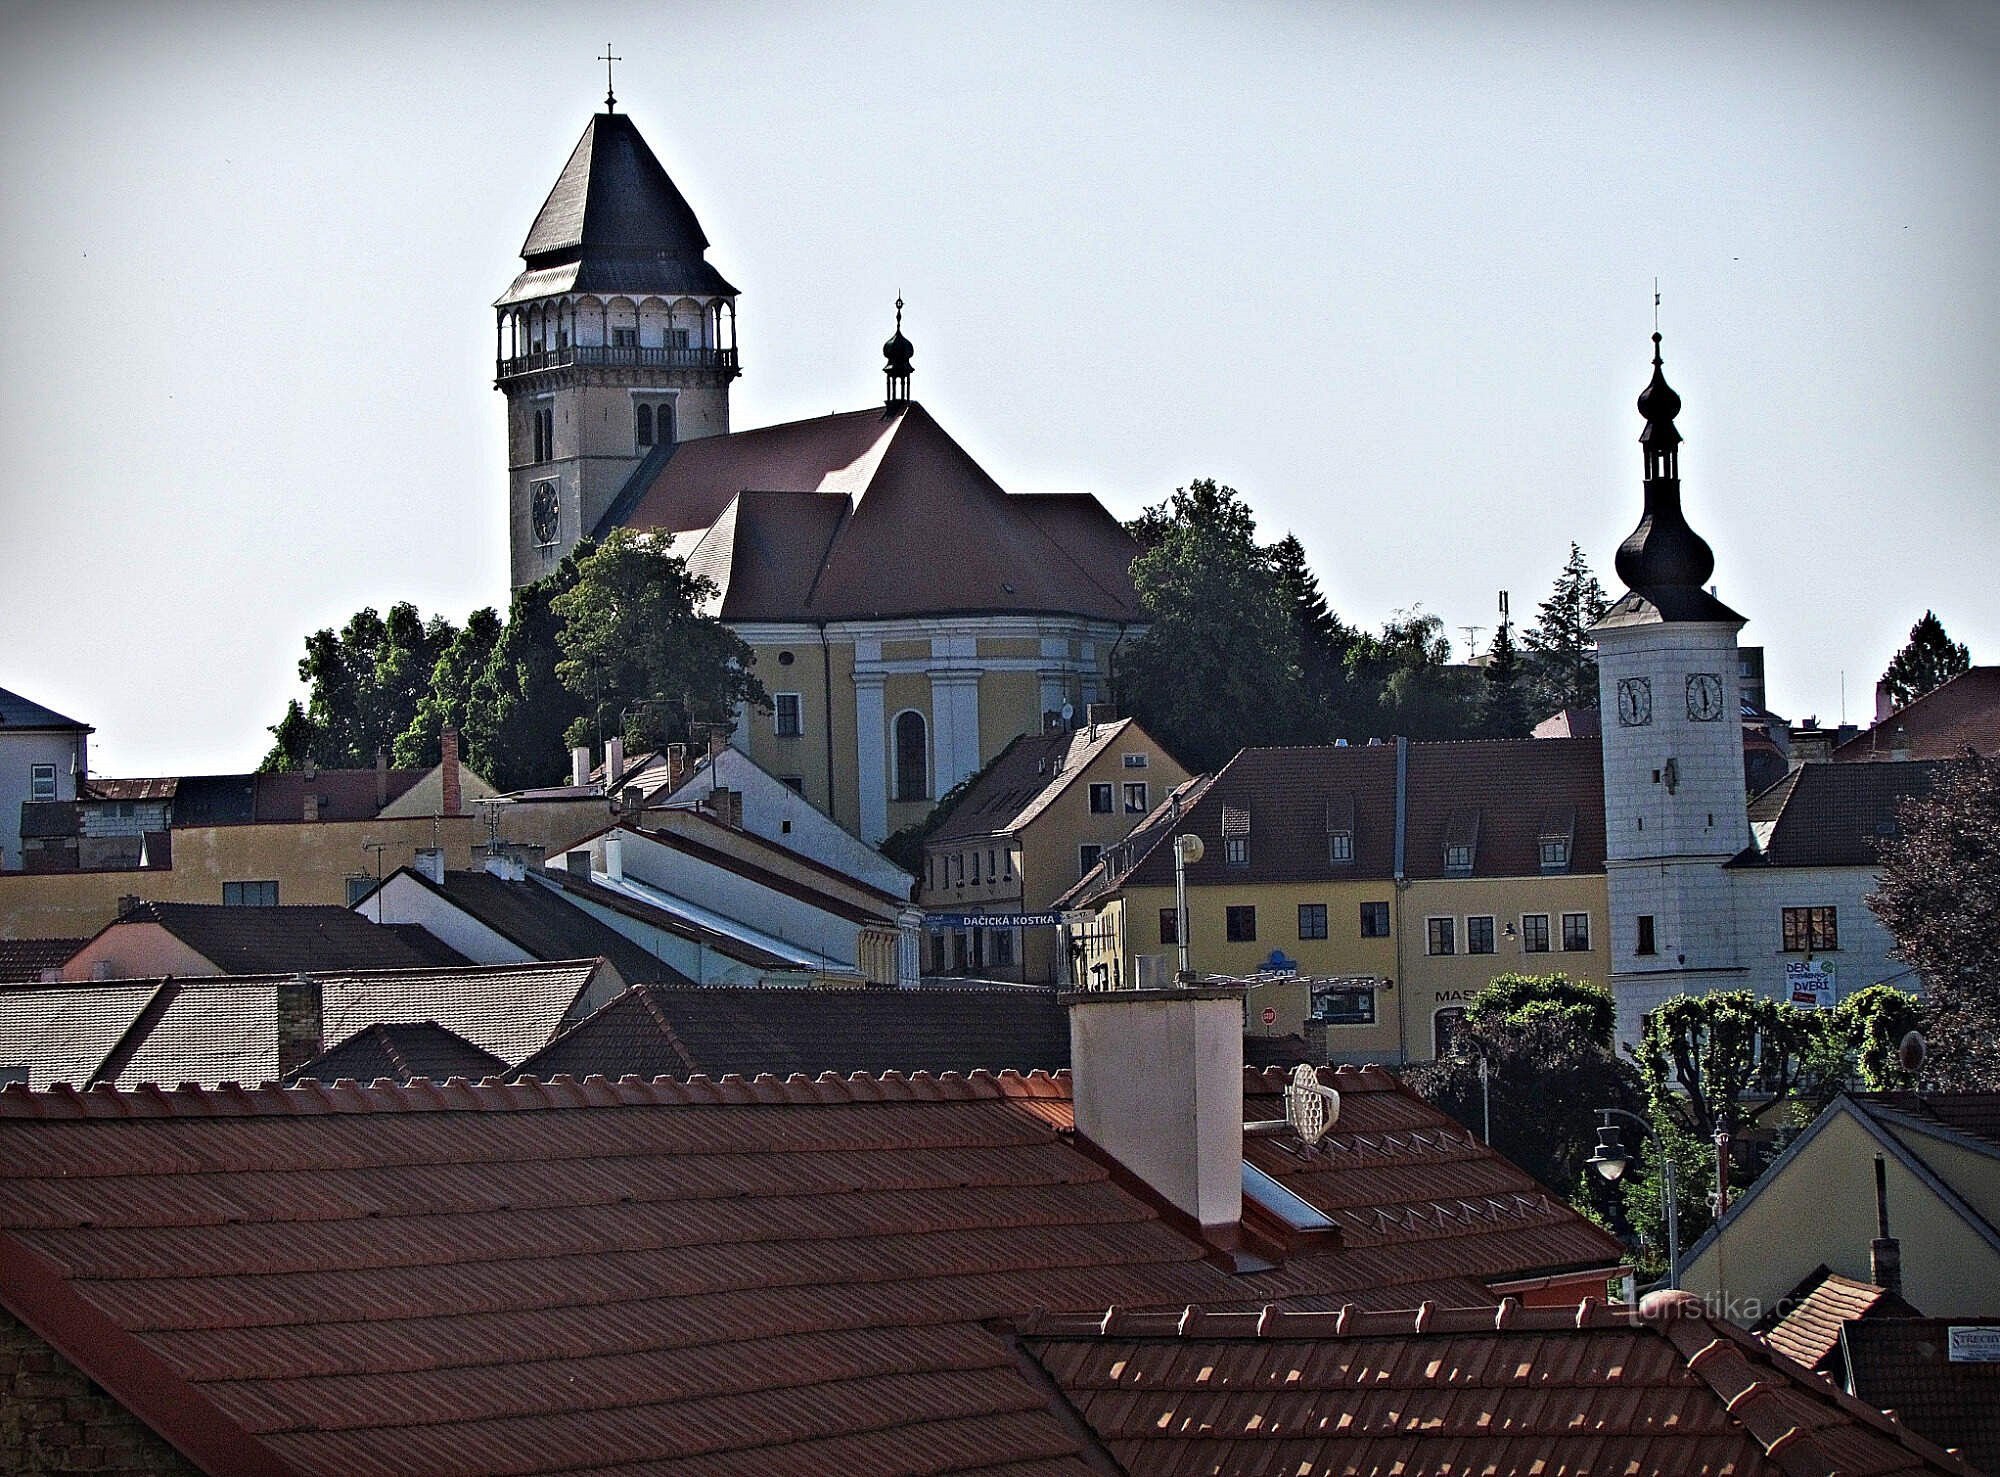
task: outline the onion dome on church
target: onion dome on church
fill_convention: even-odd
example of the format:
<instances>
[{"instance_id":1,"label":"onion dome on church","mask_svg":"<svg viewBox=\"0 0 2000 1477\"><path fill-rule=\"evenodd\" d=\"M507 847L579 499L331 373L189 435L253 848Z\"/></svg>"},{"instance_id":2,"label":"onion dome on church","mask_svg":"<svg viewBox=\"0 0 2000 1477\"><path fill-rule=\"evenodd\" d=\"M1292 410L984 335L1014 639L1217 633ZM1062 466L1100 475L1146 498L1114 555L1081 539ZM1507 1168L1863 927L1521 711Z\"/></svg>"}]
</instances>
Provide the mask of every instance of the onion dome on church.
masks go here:
<instances>
[{"instance_id":1,"label":"onion dome on church","mask_svg":"<svg viewBox=\"0 0 2000 1477\"><path fill-rule=\"evenodd\" d=\"M893 407L909 402L914 346L902 331L901 321L904 304L899 295L896 304L896 326L894 334L883 346L885 376L887 380L887 404Z\"/></svg>"},{"instance_id":2,"label":"onion dome on church","mask_svg":"<svg viewBox=\"0 0 2000 1477\"><path fill-rule=\"evenodd\" d=\"M1686 520L1681 501L1677 454L1682 438L1674 422L1683 402L1664 377L1660 334L1655 331L1652 378L1638 398L1637 407L1647 423L1639 438L1644 452L1644 505L1640 523L1618 548L1614 568L1629 590L1608 612L1606 622L1743 620L1704 588L1715 568L1714 551Z\"/></svg>"}]
</instances>

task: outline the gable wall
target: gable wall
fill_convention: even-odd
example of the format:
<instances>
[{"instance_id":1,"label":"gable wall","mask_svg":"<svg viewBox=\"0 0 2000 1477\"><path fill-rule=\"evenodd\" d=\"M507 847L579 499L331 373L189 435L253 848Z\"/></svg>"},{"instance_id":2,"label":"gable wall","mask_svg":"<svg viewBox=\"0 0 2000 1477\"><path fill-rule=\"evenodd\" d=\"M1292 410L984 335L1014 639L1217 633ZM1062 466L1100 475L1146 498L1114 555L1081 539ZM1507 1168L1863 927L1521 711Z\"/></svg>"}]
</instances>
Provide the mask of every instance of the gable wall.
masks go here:
<instances>
[{"instance_id":1,"label":"gable wall","mask_svg":"<svg viewBox=\"0 0 2000 1477\"><path fill-rule=\"evenodd\" d=\"M0 1309L0 1470L23 1477L81 1477L85 1474L144 1474L148 1477L199 1477L199 1470L25 1325Z\"/></svg>"}]
</instances>

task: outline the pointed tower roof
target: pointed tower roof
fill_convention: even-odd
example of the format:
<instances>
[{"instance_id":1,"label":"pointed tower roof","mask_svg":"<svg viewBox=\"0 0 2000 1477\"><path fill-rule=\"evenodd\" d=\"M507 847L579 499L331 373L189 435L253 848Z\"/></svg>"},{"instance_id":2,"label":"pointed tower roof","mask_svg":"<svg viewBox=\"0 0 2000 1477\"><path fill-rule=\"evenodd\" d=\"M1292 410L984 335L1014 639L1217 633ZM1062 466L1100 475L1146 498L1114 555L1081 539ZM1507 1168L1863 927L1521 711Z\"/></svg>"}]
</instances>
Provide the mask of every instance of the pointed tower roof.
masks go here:
<instances>
[{"instance_id":1,"label":"pointed tower roof","mask_svg":"<svg viewBox=\"0 0 2000 1477\"><path fill-rule=\"evenodd\" d=\"M736 290L704 258L709 243L693 211L644 140L630 117L607 111L593 116L537 216L521 251L526 267L499 302L503 304L570 291L734 296Z\"/></svg>"},{"instance_id":2,"label":"pointed tower roof","mask_svg":"<svg viewBox=\"0 0 2000 1477\"><path fill-rule=\"evenodd\" d=\"M1664 377L1660 334L1655 330L1651 380L1636 401L1646 424L1639 439L1644 450L1644 507L1640 523L1618 548L1614 567L1629 589L1609 610L1601 624L1611 626L1664 622L1732 621L1740 626L1745 620L1703 587L1715 569L1714 551L1686 520L1681 501L1677 455L1682 439L1675 422L1683 402Z\"/></svg>"}]
</instances>

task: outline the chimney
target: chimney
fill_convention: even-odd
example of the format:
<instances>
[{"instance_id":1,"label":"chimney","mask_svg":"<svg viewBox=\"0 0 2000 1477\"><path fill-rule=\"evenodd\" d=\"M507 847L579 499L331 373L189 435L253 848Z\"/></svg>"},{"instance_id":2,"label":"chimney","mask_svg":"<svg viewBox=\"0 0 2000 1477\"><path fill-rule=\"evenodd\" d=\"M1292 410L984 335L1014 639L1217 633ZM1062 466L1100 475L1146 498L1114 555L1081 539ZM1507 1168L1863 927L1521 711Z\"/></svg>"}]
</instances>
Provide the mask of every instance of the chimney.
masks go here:
<instances>
[{"instance_id":1,"label":"chimney","mask_svg":"<svg viewBox=\"0 0 2000 1477\"><path fill-rule=\"evenodd\" d=\"M622 832L614 828L605 836L605 872L608 879L614 881L622 881L624 876Z\"/></svg>"},{"instance_id":2,"label":"chimney","mask_svg":"<svg viewBox=\"0 0 2000 1477\"><path fill-rule=\"evenodd\" d=\"M139 896L127 894L120 896L117 900L117 919L122 920L130 918L143 906L143 901Z\"/></svg>"},{"instance_id":3,"label":"chimney","mask_svg":"<svg viewBox=\"0 0 2000 1477\"><path fill-rule=\"evenodd\" d=\"M615 789L622 781L625 769L625 757L622 737L614 736L606 741L605 754L607 777L607 789Z\"/></svg>"},{"instance_id":4,"label":"chimney","mask_svg":"<svg viewBox=\"0 0 2000 1477\"><path fill-rule=\"evenodd\" d=\"M277 1071L281 1079L292 1070L317 1055L322 1049L322 1004L320 983L309 974L300 973L289 980L281 981L277 988Z\"/></svg>"},{"instance_id":5,"label":"chimney","mask_svg":"<svg viewBox=\"0 0 2000 1477\"><path fill-rule=\"evenodd\" d=\"M571 785L578 787L587 787L590 781L591 769L590 749L588 745L579 745L571 749L572 768Z\"/></svg>"},{"instance_id":6,"label":"chimney","mask_svg":"<svg viewBox=\"0 0 2000 1477\"><path fill-rule=\"evenodd\" d=\"M1887 721L1895 711L1895 704L1886 680L1878 680L1875 690L1875 722L1879 724Z\"/></svg>"},{"instance_id":7,"label":"chimney","mask_svg":"<svg viewBox=\"0 0 2000 1477\"><path fill-rule=\"evenodd\" d=\"M429 847L417 849L414 854L413 869L440 887L444 882L445 864L445 854L442 848Z\"/></svg>"},{"instance_id":8,"label":"chimney","mask_svg":"<svg viewBox=\"0 0 2000 1477\"><path fill-rule=\"evenodd\" d=\"M378 814L388 803L388 754L386 748L379 746L375 752L375 801Z\"/></svg>"},{"instance_id":9,"label":"chimney","mask_svg":"<svg viewBox=\"0 0 2000 1477\"><path fill-rule=\"evenodd\" d=\"M591 860L589 850L582 848L578 848L565 854L563 858L567 874L571 877L586 882L590 880L591 872Z\"/></svg>"},{"instance_id":10,"label":"chimney","mask_svg":"<svg viewBox=\"0 0 2000 1477\"><path fill-rule=\"evenodd\" d=\"M463 814L458 730L447 725L440 733L441 759L442 811L445 816L456 816Z\"/></svg>"},{"instance_id":11,"label":"chimney","mask_svg":"<svg viewBox=\"0 0 2000 1477\"><path fill-rule=\"evenodd\" d=\"M1227 985L1073 992L1062 997L1069 1013L1075 1131L1195 1222L1220 1245L1233 1245L1241 1221L1243 1121L1243 994Z\"/></svg>"},{"instance_id":12,"label":"chimney","mask_svg":"<svg viewBox=\"0 0 2000 1477\"><path fill-rule=\"evenodd\" d=\"M1908 735L1904 726L1899 723L1892 732L1890 758L1896 761L1908 761L1912 756Z\"/></svg>"},{"instance_id":13,"label":"chimney","mask_svg":"<svg viewBox=\"0 0 2000 1477\"><path fill-rule=\"evenodd\" d=\"M320 797L315 793L308 791L303 795L302 806L302 820L309 822L317 822L320 817Z\"/></svg>"},{"instance_id":14,"label":"chimney","mask_svg":"<svg viewBox=\"0 0 2000 1477\"><path fill-rule=\"evenodd\" d=\"M1902 1278L1899 1241L1889 1235L1886 1190L1886 1167L1884 1157L1879 1154L1875 1156L1875 1184L1877 1235L1870 1245L1870 1281L1899 1298L1902 1293Z\"/></svg>"},{"instance_id":15,"label":"chimney","mask_svg":"<svg viewBox=\"0 0 2000 1477\"><path fill-rule=\"evenodd\" d=\"M1116 702L1087 703L1086 709L1087 725L1092 728L1102 725L1108 725L1116 721L1118 716Z\"/></svg>"}]
</instances>

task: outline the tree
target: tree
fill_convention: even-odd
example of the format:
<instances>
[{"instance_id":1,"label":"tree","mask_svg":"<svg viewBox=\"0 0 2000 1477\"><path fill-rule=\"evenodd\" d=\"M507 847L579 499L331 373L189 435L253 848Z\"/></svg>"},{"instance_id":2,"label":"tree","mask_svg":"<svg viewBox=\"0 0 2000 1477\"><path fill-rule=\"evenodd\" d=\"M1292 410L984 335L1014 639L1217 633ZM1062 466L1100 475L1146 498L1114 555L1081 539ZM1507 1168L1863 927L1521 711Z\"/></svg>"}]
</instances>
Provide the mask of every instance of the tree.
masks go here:
<instances>
[{"instance_id":1,"label":"tree","mask_svg":"<svg viewBox=\"0 0 2000 1477\"><path fill-rule=\"evenodd\" d=\"M1494 1147L1555 1191L1577 1185L1595 1141L1596 1110L1603 1107L1637 1108L1640 1099L1635 1075L1613 1052L1614 1005L1608 990L1558 973L1546 976L1501 974L1474 996L1448 1057L1408 1073L1411 1087L1462 1122L1478 1130L1483 1119L1479 1061L1487 1061Z\"/></svg>"},{"instance_id":2,"label":"tree","mask_svg":"<svg viewBox=\"0 0 2000 1477\"><path fill-rule=\"evenodd\" d=\"M1481 719L1485 736L1492 738L1523 738L1528 736L1531 726L1523 684L1522 664L1508 624L1502 623L1492 643L1484 673L1485 685L1481 698Z\"/></svg>"},{"instance_id":3,"label":"tree","mask_svg":"<svg viewBox=\"0 0 2000 1477\"><path fill-rule=\"evenodd\" d=\"M1904 800L1899 810L1899 836L1883 843L1878 886L1867 902L1895 939L1897 956L1917 969L1924 981L1924 1032L1928 1053L1922 1073L1923 1085L1958 1090L2000 1090L2000 911L2000 760L1968 752L1926 795Z\"/></svg>"},{"instance_id":4,"label":"tree","mask_svg":"<svg viewBox=\"0 0 2000 1477\"><path fill-rule=\"evenodd\" d=\"M1536 625L1523 632L1531 692L1536 706L1544 715L1569 707L1596 707L1598 700L1598 680L1594 641L1590 633L1607 608L1606 594L1575 542L1549 597L1538 606Z\"/></svg>"},{"instance_id":5,"label":"tree","mask_svg":"<svg viewBox=\"0 0 2000 1477\"><path fill-rule=\"evenodd\" d=\"M396 739L393 760L400 767L427 767L441 760L440 734L445 727L464 730L473 686L486 669L501 636L502 624L498 613L489 606L473 612L465 626L439 656L431 672L429 687L419 702L410 723Z\"/></svg>"},{"instance_id":6,"label":"tree","mask_svg":"<svg viewBox=\"0 0 2000 1477\"><path fill-rule=\"evenodd\" d=\"M425 693L439 655L457 637L456 629L441 615L426 623L412 604L399 601L384 620L371 606L358 612L337 632L328 627L309 636L298 671L310 691L299 721L290 710L271 731L277 741L264 763L267 768L294 768L309 762L336 769L372 766L378 750L387 750L410 724Z\"/></svg>"},{"instance_id":7,"label":"tree","mask_svg":"<svg viewBox=\"0 0 2000 1477\"><path fill-rule=\"evenodd\" d=\"M1883 674L1882 681L1894 706L1900 709L1970 667L1970 653L1966 645L1952 641L1936 614L1929 609L1911 629L1908 642L1894 658Z\"/></svg>"},{"instance_id":8,"label":"tree","mask_svg":"<svg viewBox=\"0 0 2000 1477\"><path fill-rule=\"evenodd\" d=\"M467 763L503 792L560 779L566 770L565 732L582 717L584 706L557 676L561 622L553 608L554 601L576 583L578 560L596 547L585 539L548 576L514 592L507 620L484 666L468 687L462 724Z\"/></svg>"},{"instance_id":9,"label":"tree","mask_svg":"<svg viewBox=\"0 0 2000 1477\"><path fill-rule=\"evenodd\" d=\"M561 622L557 675L586 708L567 733L573 745L603 733L622 733L634 747L655 747L675 738L693 738L702 727L733 726L739 703L769 710L769 696L751 671L755 655L746 643L700 606L717 593L713 583L694 573L663 537L621 528L577 562L575 582L550 603Z\"/></svg>"},{"instance_id":10,"label":"tree","mask_svg":"<svg viewBox=\"0 0 2000 1477\"><path fill-rule=\"evenodd\" d=\"M1268 551L1283 603L1290 613L1298 678L1298 707L1285 738L1293 743L1323 743L1341 734L1356 716L1350 694L1346 659L1358 634L1331 612L1317 580L1307 564L1304 548L1295 535L1288 534Z\"/></svg>"},{"instance_id":11,"label":"tree","mask_svg":"<svg viewBox=\"0 0 2000 1477\"><path fill-rule=\"evenodd\" d=\"M1299 687L1293 621L1268 553L1256 544L1254 517L1239 493L1208 478L1179 489L1165 503L1147 509L1140 519L1156 541L1132 563L1132 576L1150 625L1145 635L1120 649L1115 675L1123 705L1168 749L1197 771L1217 769L1245 744L1271 743L1284 735L1288 716L1297 711Z\"/></svg>"},{"instance_id":12,"label":"tree","mask_svg":"<svg viewBox=\"0 0 2000 1477\"><path fill-rule=\"evenodd\" d=\"M1699 1141L1710 1141L1718 1128L1740 1124L1739 1106L1754 1095L1760 1112L1779 1107L1800 1088L1820 1041L1821 1014L1744 989L1672 997L1646 1015L1635 1057L1649 1099L1657 1116L1668 1118Z\"/></svg>"},{"instance_id":13,"label":"tree","mask_svg":"<svg viewBox=\"0 0 2000 1477\"><path fill-rule=\"evenodd\" d=\"M1477 736L1480 721L1479 678L1472 669L1450 666L1451 647L1440 617L1416 607L1396 612L1378 634L1358 637L1348 655L1350 687L1357 694L1370 693L1380 730L1424 741Z\"/></svg>"}]
</instances>

